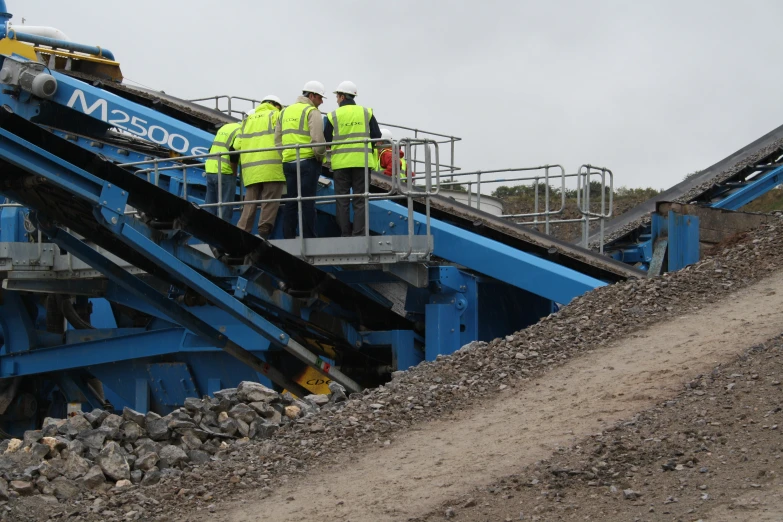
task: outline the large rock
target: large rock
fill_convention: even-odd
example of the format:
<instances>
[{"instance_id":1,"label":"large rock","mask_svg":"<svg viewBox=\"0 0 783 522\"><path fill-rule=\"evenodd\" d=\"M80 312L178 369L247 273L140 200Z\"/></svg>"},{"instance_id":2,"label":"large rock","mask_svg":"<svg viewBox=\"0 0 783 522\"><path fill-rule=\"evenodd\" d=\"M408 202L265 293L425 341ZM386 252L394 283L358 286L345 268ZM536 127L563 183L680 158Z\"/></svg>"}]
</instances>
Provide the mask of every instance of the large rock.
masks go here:
<instances>
[{"instance_id":1,"label":"large rock","mask_svg":"<svg viewBox=\"0 0 783 522\"><path fill-rule=\"evenodd\" d=\"M23 446L26 447L38 442L43 438L43 434L41 430L29 430L25 432L23 438Z\"/></svg>"},{"instance_id":2,"label":"large rock","mask_svg":"<svg viewBox=\"0 0 783 522\"><path fill-rule=\"evenodd\" d=\"M90 489L96 489L105 484L106 480L105 476L100 466L96 465L90 468L90 469L79 481L85 488Z\"/></svg>"},{"instance_id":3,"label":"large rock","mask_svg":"<svg viewBox=\"0 0 783 522\"><path fill-rule=\"evenodd\" d=\"M110 414L105 418L101 424L101 427L115 428L119 428L123 421L123 419L121 416L114 414Z\"/></svg>"},{"instance_id":4,"label":"large rock","mask_svg":"<svg viewBox=\"0 0 783 522\"><path fill-rule=\"evenodd\" d=\"M106 437L106 433L104 430L96 429L91 429L80 433L76 438L76 440L81 442L85 448L100 451L103 447Z\"/></svg>"},{"instance_id":5,"label":"large rock","mask_svg":"<svg viewBox=\"0 0 783 522\"><path fill-rule=\"evenodd\" d=\"M166 445L159 451L160 463L160 468L174 467L183 462L187 462L189 458L186 452L180 447L172 445Z\"/></svg>"},{"instance_id":6,"label":"large rock","mask_svg":"<svg viewBox=\"0 0 783 522\"><path fill-rule=\"evenodd\" d=\"M10 489L16 492L21 496L25 496L34 494L35 490L33 483L28 481L16 480L10 481Z\"/></svg>"},{"instance_id":7,"label":"large rock","mask_svg":"<svg viewBox=\"0 0 783 522\"><path fill-rule=\"evenodd\" d=\"M134 464L135 468L145 472L149 471L155 468L159 460L158 454L153 452L148 452L138 457Z\"/></svg>"},{"instance_id":8,"label":"large rock","mask_svg":"<svg viewBox=\"0 0 783 522\"><path fill-rule=\"evenodd\" d=\"M50 452L49 446L36 442L34 442L30 447L30 454L35 458L39 460L43 460Z\"/></svg>"},{"instance_id":9,"label":"large rock","mask_svg":"<svg viewBox=\"0 0 783 522\"><path fill-rule=\"evenodd\" d=\"M275 391L259 383L250 381L243 381L238 385L236 394L239 399L244 402L272 402L280 396Z\"/></svg>"},{"instance_id":10,"label":"large rock","mask_svg":"<svg viewBox=\"0 0 783 522\"><path fill-rule=\"evenodd\" d=\"M258 418L251 423L248 435L251 439L264 439L269 438L279 429L279 425L272 424L263 419Z\"/></svg>"},{"instance_id":11,"label":"large rock","mask_svg":"<svg viewBox=\"0 0 783 522\"><path fill-rule=\"evenodd\" d=\"M81 493L81 489L77 483L61 476L53 480L51 484L54 491L54 496L61 500L67 500L76 498Z\"/></svg>"},{"instance_id":12,"label":"large rock","mask_svg":"<svg viewBox=\"0 0 783 522\"><path fill-rule=\"evenodd\" d=\"M92 464L86 459L74 454L70 454L67 459L64 460L64 465L62 474L72 481L86 474L89 470Z\"/></svg>"},{"instance_id":13,"label":"large rock","mask_svg":"<svg viewBox=\"0 0 783 522\"><path fill-rule=\"evenodd\" d=\"M128 407L124 407L122 416L125 420L134 422L143 428L145 427L145 415Z\"/></svg>"},{"instance_id":14,"label":"large rock","mask_svg":"<svg viewBox=\"0 0 783 522\"><path fill-rule=\"evenodd\" d=\"M71 437L75 437L80 433L87 430L91 430L94 426L82 415L75 415L69 418L67 422L62 425L58 428L58 433Z\"/></svg>"},{"instance_id":15,"label":"large rock","mask_svg":"<svg viewBox=\"0 0 783 522\"><path fill-rule=\"evenodd\" d=\"M345 387L335 381L331 381L328 385L328 387L331 393L330 396L330 402L335 403L347 401L346 391Z\"/></svg>"},{"instance_id":16,"label":"large rock","mask_svg":"<svg viewBox=\"0 0 783 522\"><path fill-rule=\"evenodd\" d=\"M238 388L228 388L214 392L214 397L220 400L225 400L230 402L237 399L237 394Z\"/></svg>"},{"instance_id":17,"label":"large rock","mask_svg":"<svg viewBox=\"0 0 783 522\"><path fill-rule=\"evenodd\" d=\"M65 461L61 459L50 459L52 460L45 461L40 465L38 470L40 475L44 477L50 481L53 480L64 473L65 467Z\"/></svg>"},{"instance_id":18,"label":"large rock","mask_svg":"<svg viewBox=\"0 0 783 522\"><path fill-rule=\"evenodd\" d=\"M228 413L230 417L241 420L246 423L250 423L258 417L258 413L253 408L248 405L243 403L239 403L230 409Z\"/></svg>"},{"instance_id":19,"label":"large rock","mask_svg":"<svg viewBox=\"0 0 783 522\"><path fill-rule=\"evenodd\" d=\"M115 481L126 479L130 479L130 468L126 460L122 454L120 446L114 442L108 442L96 459L96 463L100 466L106 476Z\"/></svg>"},{"instance_id":20,"label":"large rock","mask_svg":"<svg viewBox=\"0 0 783 522\"><path fill-rule=\"evenodd\" d=\"M96 408L90 412L83 414L86 419L91 423L93 427L99 427L102 423L110 414L110 412Z\"/></svg>"},{"instance_id":21,"label":"large rock","mask_svg":"<svg viewBox=\"0 0 783 522\"><path fill-rule=\"evenodd\" d=\"M142 427L134 421L126 421L122 423L119 429L119 439L125 442L134 442L138 440L144 433Z\"/></svg>"},{"instance_id":22,"label":"large rock","mask_svg":"<svg viewBox=\"0 0 783 522\"><path fill-rule=\"evenodd\" d=\"M5 445L4 454L12 454L17 452L21 449L23 445L23 440L14 438L7 441L9 442Z\"/></svg>"},{"instance_id":23,"label":"large rock","mask_svg":"<svg viewBox=\"0 0 783 522\"><path fill-rule=\"evenodd\" d=\"M238 430L238 424L236 420L232 418L228 418L223 421L219 425L222 432L228 435L232 436L236 434Z\"/></svg>"},{"instance_id":24,"label":"large rock","mask_svg":"<svg viewBox=\"0 0 783 522\"><path fill-rule=\"evenodd\" d=\"M326 404L329 403L329 396L324 394L312 394L304 397L304 401L308 402L317 409Z\"/></svg>"},{"instance_id":25,"label":"large rock","mask_svg":"<svg viewBox=\"0 0 783 522\"><path fill-rule=\"evenodd\" d=\"M85 446L83 442L77 439L69 442L68 445L68 453L73 454L78 456L82 456L85 451ZM100 450L99 446L96 450Z\"/></svg>"},{"instance_id":26,"label":"large rock","mask_svg":"<svg viewBox=\"0 0 783 522\"><path fill-rule=\"evenodd\" d=\"M201 465L206 463L210 461L210 454L205 451L199 450L192 450L187 453L190 460L193 464Z\"/></svg>"},{"instance_id":27,"label":"large rock","mask_svg":"<svg viewBox=\"0 0 783 522\"><path fill-rule=\"evenodd\" d=\"M8 501L10 497L7 483L4 479L0 478L0 501Z\"/></svg>"},{"instance_id":28,"label":"large rock","mask_svg":"<svg viewBox=\"0 0 783 522\"><path fill-rule=\"evenodd\" d=\"M185 399L184 404L184 408L193 413L197 412L201 412L204 408L204 402L202 399L191 397Z\"/></svg>"},{"instance_id":29,"label":"large rock","mask_svg":"<svg viewBox=\"0 0 783 522\"><path fill-rule=\"evenodd\" d=\"M146 420L147 433L150 439L157 441L168 440L170 432L168 426L169 419L164 417L155 419L148 416Z\"/></svg>"},{"instance_id":30,"label":"large rock","mask_svg":"<svg viewBox=\"0 0 783 522\"><path fill-rule=\"evenodd\" d=\"M141 482L141 486L151 486L156 484L160 481L162 476L161 472L157 469L153 469L153 470L146 472Z\"/></svg>"}]
</instances>

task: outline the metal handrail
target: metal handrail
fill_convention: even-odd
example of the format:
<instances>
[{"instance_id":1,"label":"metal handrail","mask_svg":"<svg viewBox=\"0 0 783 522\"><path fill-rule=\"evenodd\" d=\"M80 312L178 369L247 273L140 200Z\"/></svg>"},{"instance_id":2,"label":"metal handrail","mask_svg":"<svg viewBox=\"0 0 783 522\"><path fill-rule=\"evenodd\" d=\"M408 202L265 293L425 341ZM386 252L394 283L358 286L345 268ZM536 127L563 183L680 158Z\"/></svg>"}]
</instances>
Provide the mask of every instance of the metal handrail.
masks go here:
<instances>
[{"instance_id":1,"label":"metal handrail","mask_svg":"<svg viewBox=\"0 0 783 522\"><path fill-rule=\"evenodd\" d=\"M415 190L411 183L412 175L403 180L399 162L392 162L392 182L390 190L383 193L371 193L369 181L371 144L389 141L384 139L362 139L341 141L340 144L364 144L366 149L365 156L365 192L361 194L336 194L320 196L301 196L301 150L332 145L334 143L313 143L194 155L179 157L178 160L205 160L209 158L218 158L218 172L222 172L223 157L259 152L280 151L294 149L296 153L297 177L297 196L276 199L254 200L247 200L236 202L201 204L199 208L221 207L229 205L233 207L251 204L297 201L300 248L301 255L306 258L304 236L302 203L306 201L314 201L318 204L333 203L338 199L355 198L359 197L365 200L365 236L367 240L367 255L371 254L371 240L369 222L370 209L368 205L369 201L385 199L393 200L407 199L409 212L408 251L402 258L408 258L412 254L414 229L413 224L413 198L425 198L427 236L431 233L429 197L437 194L439 189L440 171L437 162L439 155L439 145L435 140L402 138L404 139L391 141L392 157L399 157L399 149L402 144L409 153L412 147L425 146L425 157L430 158L431 154L430 147L435 148L435 185L431 183L432 170L431 165L425 169L424 177L428 180L428 191ZM137 169L135 174L145 174L149 182L153 174L156 185L161 171L183 170L183 198L187 199L187 168L193 165L179 165L159 166L160 162L170 162L171 158L150 158L144 160L120 164L123 168L152 165L146 168ZM223 174L218 174L218 194L222 193L222 184ZM432 247L428 245L426 251L419 254L428 258L432 253ZM135 209L125 213L136 213ZM408 185L406 191L405 180Z\"/></svg>"}]
</instances>

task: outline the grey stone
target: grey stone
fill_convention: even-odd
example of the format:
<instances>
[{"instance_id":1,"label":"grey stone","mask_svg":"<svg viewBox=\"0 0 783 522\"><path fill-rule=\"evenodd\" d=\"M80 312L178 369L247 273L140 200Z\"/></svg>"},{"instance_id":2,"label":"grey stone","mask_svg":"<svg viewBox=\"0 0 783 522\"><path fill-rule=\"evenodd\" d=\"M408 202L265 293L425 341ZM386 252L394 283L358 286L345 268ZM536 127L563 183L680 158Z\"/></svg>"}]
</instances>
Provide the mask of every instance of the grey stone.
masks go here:
<instances>
[{"instance_id":1,"label":"grey stone","mask_svg":"<svg viewBox=\"0 0 783 522\"><path fill-rule=\"evenodd\" d=\"M118 435L119 439L126 442L134 442L140 438L144 433L142 427L134 421L125 420L120 427Z\"/></svg>"},{"instance_id":2,"label":"grey stone","mask_svg":"<svg viewBox=\"0 0 783 522\"><path fill-rule=\"evenodd\" d=\"M39 467L39 474L44 477L50 481L64 473L65 466L65 462L61 459L53 459L48 461L44 461Z\"/></svg>"},{"instance_id":3,"label":"grey stone","mask_svg":"<svg viewBox=\"0 0 783 522\"><path fill-rule=\"evenodd\" d=\"M157 464L159 460L158 454L153 452L149 452L139 456L136 460L134 464L135 468L145 472L154 469Z\"/></svg>"},{"instance_id":4,"label":"grey stone","mask_svg":"<svg viewBox=\"0 0 783 522\"><path fill-rule=\"evenodd\" d=\"M42 439L43 435L42 430L29 430L25 432L23 438L24 446L26 447L38 442Z\"/></svg>"},{"instance_id":5,"label":"grey stone","mask_svg":"<svg viewBox=\"0 0 783 522\"><path fill-rule=\"evenodd\" d=\"M279 398L278 393L271 389L259 383L250 381L241 381L236 390L236 394L239 399L244 402L271 402Z\"/></svg>"},{"instance_id":6,"label":"grey stone","mask_svg":"<svg viewBox=\"0 0 783 522\"><path fill-rule=\"evenodd\" d=\"M160 463L160 468L170 467L174 467L183 462L188 462L188 455L182 448L172 445L166 445L159 451Z\"/></svg>"},{"instance_id":7,"label":"grey stone","mask_svg":"<svg viewBox=\"0 0 783 522\"><path fill-rule=\"evenodd\" d=\"M140 470L133 470L131 473L131 479L130 479L133 484L138 484L142 481L144 474L144 472Z\"/></svg>"},{"instance_id":8,"label":"grey stone","mask_svg":"<svg viewBox=\"0 0 783 522\"><path fill-rule=\"evenodd\" d=\"M61 476L53 480L51 484L54 490L54 496L61 500L73 499L79 496L81 489L76 482L69 480L65 477Z\"/></svg>"},{"instance_id":9,"label":"grey stone","mask_svg":"<svg viewBox=\"0 0 783 522\"><path fill-rule=\"evenodd\" d=\"M56 497L52 494L47 494L45 493L43 494L37 498L37 501L47 504L59 504L57 497Z\"/></svg>"},{"instance_id":10,"label":"grey stone","mask_svg":"<svg viewBox=\"0 0 783 522\"><path fill-rule=\"evenodd\" d=\"M44 444L36 442L31 445L30 454L34 457L40 460L44 459L48 455L50 451L50 447Z\"/></svg>"},{"instance_id":11,"label":"grey stone","mask_svg":"<svg viewBox=\"0 0 783 522\"><path fill-rule=\"evenodd\" d=\"M115 428L119 428L123 421L123 419L121 416L114 414L109 414L103 421L101 424L101 427Z\"/></svg>"},{"instance_id":12,"label":"grey stone","mask_svg":"<svg viewBox=\"0 0 783 522\"><path fill-rule=\"evenodd\" d=\"M130 468L126 460L122 454L120 446L114 442L108 442L96 459L96 463L100 466L106 476L116 481L130 478Z\"/></svg>"},{"instance_id":13,"label":"grey stone","mask_svg":"<svg viewBox=\"0 0 783 522\"><path fill-rule=\"evenodd\" d=\"M73 440L68 443L67 450L69 454L73 454L78 456L82 456L86 449L84 444L81 440Z\"/></svg>"},{"instance_id":14,"label":"grey stone","mask_svg":"<svg viewBox=\"0 0 783 522\"><path fill-rule=\"evenodd\" d=\"M214 397L220 400L224 400L231 401L237 398L237 388L228 388L214 392Z\"/></svg>"},{"instance_id":15,"label":"grey stone","mask_svg":"<svg viewBox=\"0 0 783 522\"><path fill-rule=\"evenodd\" d=\"M635 500L639 495L638 493L631 489L624 489L623 492L624 499L629 500Z\"/></svg>"},{"instance_id":16,"label":"grey stone","mask_svg":"<svg viewBox=\"0 0 783 522\"><path fill-rule=\"evenodd\" d=\"M211 411L209 412L205 412L202 416L201 420L200 425L212 426L217 427L218 425L217 417L217 413Z\"/></svg>"},{"instance_id":17,"label":"grey stone","mask_svg":"<svg viewBox=\"0 0 783 522\"><path fill-rule=\"evenodd\" d=\"M219 426L222 432L232 436L236 434L238 430L238 425L236 420L232 418L229 418L220 423Z\"/></svg>"},{"instance_id":18,"label":"grey stone","mask_svg":"<svg viewBox=\"0 0 783 522\"><path fill-rule=\"evenodd\" d=\"M92 424L92 426L98 428L105 419L105 418L109 416L110 412L96 408L90 412L84 413L84 417Z\"/></svg>"},{"instance_id":19,"label":"grey stone","mask_svg":"<svg viewBox=\"0 0 783 522\"><path fill-rule=\"evenodd\" d=\"M0 501L5 501L9 500L10 497L7 483L4 479L0 478Z\"/></svg>"},{"instance_id":20,"label":"grey stone","mask_svg":"<svg viewBox=\"0 0 783 522\"><path fill-rule=\"evenodd\" d=\"M252 409L262 417L267 418L271 415L272 412L276 411L274 407L267 403L263 402L253 402L248 404Z\"/></svg>"},{"instance_id":21,"label":"grey stone","mask_svg":"<svg viewBox=\"0 0 783 522\"><path fill-rule=\"evenodd\" d=\"M92 424L82 415L76 415L72 417L65 423L58 428L58 433L72 437L74 437L83 431L89 430L93 428Z\"/></svg>"},{"instance_id":22,"label":"grey stone","mask_svg":"<svg viewBox=\"0 0 783 522\"><path fill-rule=\"evenodd\" d=\"M57 435L58 435L58 430L59 426L56 424L49 424L42 427L42 435L45 437L53 437Z\"/></svg>"},{"instance_id":23,"label":"grey stone","mask_svg":"<svg viewBox=\"0 0 783 522\"><path fill-rule=\"evenodd\" d=\"M245 422L241 419L233 419L236 420L238 433L243 437L248 437L250 428L249 429L249 424Z\"/></svg>"},{"instance_id":24,"label":"grey stone","mask_svg":"<svg viewBox=\"0 0 783 522\"><path fill-rule=\"evenodd\" d=\"M155 442L148 438L139 438L134 445L135 447L134 453L138 456L149 452L157 452L160 446L160 443Z\"/></svg>"},{"instance_id":25,"label":"grey stone","mask_svg":"<svg viewBox=\"0 0 783 522\"><path fill-rule=\"evenodd\" d=\"M329 396L322 394L312 394L304 397L304 400L313 406L317 409L326 404L329 403Z\"/></svg>"},{"instance_id":26,"label":"grey stone","mask_svg":"<svg viewBox=\"0 0 783 522\"><path fill-rule=\"evenodd\" d=\"M167 440L169 436L168 420L165 418L150 419L148 416L146 420L147 431L149 438L155 441Z\"/></svg>"},{"instance_id":27,"label":"grey stone","mask_svg":"<svg viewBox=\"0 0 783 522\"><path fill-rule=\"evenodd\" d=\"M89 470L92 464L86 459L74 454L70 454L67 459L64 460L63 475L72 480L76 479L86 474Z\"/></svg>"},{"instance_id":28,"label":"grey stone","mask_svg":"<svg viewBox=\"0 0 783 522\"><path fill-rule=\"evenodd\" d=\"M145 415L128 407L124 407L122 415L123 419L134 422L143 428L145 427L145 423L146 419Z\"/></svg>"},{"instance_id":29,"label":"grey stone","mask_svg":"<svg viewBox=\"0 0 783 522\"><path fill-rule=\"evenodd\" d=\"M154 468L153 470L146 472L141 482L141 486L151 486L156 484L160 481L162 476L160 471Z\"/></svg>"},{"instance_id":30,"label":"grey stone","mask_svg":"<svg viewBox=\"0 0 783 522\"><path fill-rule=\"evenodd\" d=\"M270 438L279 428L279 426L268 422L263 419L256 419L250 426L250 430L248 436L252 439L263 439Z\"/></svg>"},{"instance_id":31,"label":"grey stone","mask_svg":"<svg viewBox=\"0 0 783 522\"><path fill-rule=\"evenodd\" d=\"M210 454L205 451L199 450L192 450L186 453L193 464L201 465L206 463L210 461Z\"/></svg>"},{"instance_id":32,"label":"grey stone","mask_svg":"<svg viewBox=\"0 0 783 522\"><path fill-rule=\"evenodd\" d=\"M34 494L35 490L32 482L28 481L16 480L10 481L10 490L15 492L22 496L26 496Z\"/></svg>"},{"instance_id":33,"label":"grey stone","mask_svg":"<svg viewBox=\"0 0 783 522\"><path fill-rule=\"evenodd\" d=\"M228 413L230 417L241 420L246 423L250 423L258 417L258 413L254 409L248 405L243 403L239 403L231 408Z\"/></svg>"},{"instance_id":34,"label":"grey stone","mask_svg":"<svg viewBox=\"0 0 783 522\"><path fill-rule=\"evenodd\" d=\"M346 389L340 384L334 381L328 383L328 387L331 393L330 396L330 402L335 403L347 401Z\"/></svg>"},{"instance_id":35,"label":"grey stone","mask_svg":"<svg viewBox=\"0 0 783 522\"><path fill-rule=\"evenodd\" d=\"M193 429L182 435L182 441L189 449L194 450L198 449L202 444L202 440L195 434Z\"/></svg>"},{"instance_id":36,"label":"grey stone","mask_svg":"<svg viewBox=\"0 0 783 522\"><path fill-rule=\"evenodd\" d=\"M202 400L198 398L190 397L185 399L184 404L184 408L192 412L201 412L204 408L204 404Z\"/></svg>"},{"instance_id":37,"label":"grey stone","mask_svg":"<svg viewBox=\"0 0 783 522\"><path fill-rule=\"evenodd\" d=\"M105 476L100 466L94 464L89 470L79 481L84 487L91 490L98 488L104 484L105 484L106 480Z\"/></svg>"},{"instance_id":38,"label":"grey stone","mask_svg":"<svg viewBox=\"0 0 783 522\"><path fill-rule=\"evenodd\" d=\"M76 441L78 441L86 448L100 451L102 448L106 439L106 432L99 429L90 429L92 430L83 431L77 436ZM69 446L69 449L73 450Z\"/></svg>"},{"instance_id":39,"label":"grey stone","mask_svg":"<svg viewBox=\"0 0 783 522\"><path fill-rule=\"evenodd\" d=\"M192 429L196 427L196 424L191 420L187 420L173 419L168 422L167 427L172 430L181 429Z\"/></svg>"}]
</instances>

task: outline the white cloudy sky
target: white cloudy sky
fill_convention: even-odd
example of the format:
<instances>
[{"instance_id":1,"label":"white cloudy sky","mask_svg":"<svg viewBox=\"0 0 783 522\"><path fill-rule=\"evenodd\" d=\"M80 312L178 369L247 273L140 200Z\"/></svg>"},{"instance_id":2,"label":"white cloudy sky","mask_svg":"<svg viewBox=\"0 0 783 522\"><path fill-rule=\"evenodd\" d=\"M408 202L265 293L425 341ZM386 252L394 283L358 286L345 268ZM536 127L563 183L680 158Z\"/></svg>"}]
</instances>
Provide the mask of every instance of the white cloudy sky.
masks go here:
<instances>
[{"instance_id":1,"label":"white cloudy sky","mask_svg":"<svg viewBox=\"0 0 783 522\"><path fill-rule=\"evenodd\" d=\"M648 2L606 1L397 0L383 3L366 0L231 1L181 0L98 1L6 0L14 23L55 26L80 43L102 45L115 53L127 78L187 99L221 93L252 97L274 93L290 104L308 79L321 80L330 92L341 80L350 79L359 86L359 102L373 107L380 120L464 137L457 148L456 163L467 170L560 163L572 171L585 162L612 168L620 185L667 187L681 180L684 174L707 167L783 123L780 95L783 1L663 0ZM332 96L321 109L334 108Z\"/></svg>"}]
</instances>

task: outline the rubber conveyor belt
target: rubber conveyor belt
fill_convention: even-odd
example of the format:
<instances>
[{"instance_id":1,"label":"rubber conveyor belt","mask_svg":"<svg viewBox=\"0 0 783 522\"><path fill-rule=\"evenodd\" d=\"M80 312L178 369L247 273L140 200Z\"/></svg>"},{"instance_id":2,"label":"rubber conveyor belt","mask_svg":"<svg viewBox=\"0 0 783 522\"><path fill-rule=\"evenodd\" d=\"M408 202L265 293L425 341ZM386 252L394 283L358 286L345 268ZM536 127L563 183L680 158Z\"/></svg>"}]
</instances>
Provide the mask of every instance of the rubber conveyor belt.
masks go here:
<instances>
[{"instance_id":1,"label":"rubber conveyor belt","mask_svg":"<svg viewBox=\"0 0 783 522\"><path fill-rule=\"evenodd\" d=\"M0 111L0 127L66 161L128 192L128 204L156 221L176 223L177 227L208 243L225 251L232 257L242 257L252 252L258 255L257 267L287 283L291 289L318 293L355 315L361 325L371 329L412 329L410 322L328 274L172 194L165 190L155 186L106 160L63 139L36 125L5 111ZM171 281L165 270L148 260L123 243L109 230L96 221L91 204L74 195L51 185L45 179L5 161L0 161L0 190L14 200L39 212L137 267L166 281Z\"/></svg>"},{"instance_id":2,"label":"rubber conveyor belt","mask_svg":"<svg viewBox=\"0 0 783 522\"><path fill-rule=\"evenodd\" d=\"M732 181L736 178L742 178L746 173L746 169L753 169L758 163L764 163L767 157L778 154L783 141L783 125L767 134L699 173L684 180L676 185L631 209L606 223L604 230L605 244L620 243L636 232L655 210L657 202L680 202L685 203L697 201L710 192L715 183ZM589 237L589 244L596 244L601 237L596 233ZM632 226L638 222L638 227Z\"/></svg>"}]
</instances>

